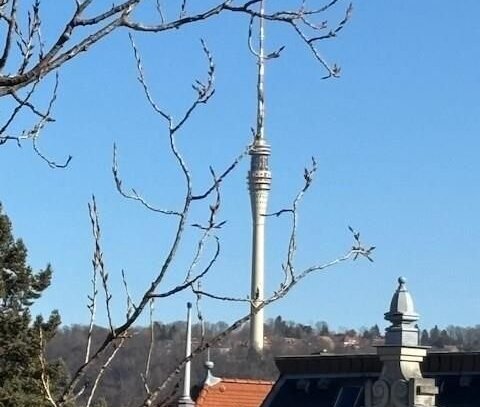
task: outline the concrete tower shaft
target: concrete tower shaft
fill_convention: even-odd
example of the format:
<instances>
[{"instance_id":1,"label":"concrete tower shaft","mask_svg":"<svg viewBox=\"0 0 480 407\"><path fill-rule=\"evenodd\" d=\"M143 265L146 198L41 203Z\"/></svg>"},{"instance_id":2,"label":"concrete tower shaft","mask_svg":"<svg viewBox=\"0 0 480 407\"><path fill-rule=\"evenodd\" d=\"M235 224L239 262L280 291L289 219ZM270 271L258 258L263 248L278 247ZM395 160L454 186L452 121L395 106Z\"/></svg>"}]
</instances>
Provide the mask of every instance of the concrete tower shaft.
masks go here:
<instances>
[{"instance_id":1,"label":"concrete tower shaft","mask_svg":"<svg viewBox=\"0 0 480 407\"><path fill-rule=\"evenodd\" d=\"M251 165L248 177L252 215L252 261L251 294L250 346L251 350L262 352L264 343L263 326L264 316L263 309L257 309L264 302L265 238L265 224L269 193L271 182L271 174L268 161L270 154L270 147L265 140L265 96L264 87L265 63L266 59L264 47L264 18L259 17L258 53L252 50L257 59L258 70L257 75L257 121L256 132L250 152L251 158ZM260 16L265 14L265 0L260 0Z\"/></svg>"},{"instance_id":2,"label":"concrete tower shaft","mask_svg":"<svg viewBox=\"0 0 480 407\"><path fill-rule=\"evenodd\" d=\"M251 202L252 218L252 265L251 288L251 297L253 301L251 307L250 347L260 353L263 349L264 334L263 332L264 314L263 309L257 311L257 307L264 301L265 239L265 215L267 210L269 193L271 182L271 174L268 164L268 158L270 154L270 148L263 139L257 139L251 151L251 166L248 177Z\"/></svg>"}]
</instances>

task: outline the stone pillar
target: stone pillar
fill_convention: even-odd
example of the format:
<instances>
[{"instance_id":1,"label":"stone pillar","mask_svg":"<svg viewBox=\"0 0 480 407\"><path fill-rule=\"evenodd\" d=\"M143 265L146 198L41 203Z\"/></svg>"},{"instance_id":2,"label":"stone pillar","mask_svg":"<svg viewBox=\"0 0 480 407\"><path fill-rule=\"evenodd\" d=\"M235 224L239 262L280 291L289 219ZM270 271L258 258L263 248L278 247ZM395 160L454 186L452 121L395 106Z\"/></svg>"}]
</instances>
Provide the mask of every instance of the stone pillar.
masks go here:
<instances>
[{"instance_id":1,"label":"stone pillar","mask_svg":"<svg viewBox=\"0 0 480 407\"><path fill-rule=\"evenodd\" d=\"M385 319L392 324L386 329L385 344L377 347L377 352L383 365L382 371L379 380L367 383L365 390L365 407L435 407L435 400L439 390L435 385L435 380L423 378L420 365L427 353L427 347L419 346L419 332L415 324L420 317L415 311L412 298L406 287L404 278L398 278L399 285L392 299L389 312L385 313Z\"/></svg>"}]
</instances>

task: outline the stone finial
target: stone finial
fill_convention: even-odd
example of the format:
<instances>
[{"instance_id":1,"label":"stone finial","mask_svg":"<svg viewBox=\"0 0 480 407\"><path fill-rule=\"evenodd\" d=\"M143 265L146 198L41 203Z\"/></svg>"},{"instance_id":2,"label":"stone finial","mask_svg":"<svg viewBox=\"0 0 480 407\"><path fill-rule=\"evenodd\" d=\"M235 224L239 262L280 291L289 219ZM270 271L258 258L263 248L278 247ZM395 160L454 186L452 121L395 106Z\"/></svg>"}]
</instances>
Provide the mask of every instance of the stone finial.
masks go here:
<instances>
[{"instance_id":1,"label":"stone finial","mask_svg":"<svg viewBox=\"0 0 480 407\"><path fill-rule=\"evenodd\" d=\"M399 277L398 280L399 285L392 298L389 312L385 313L385 319L393 324L386 329L385 345L410 346L419 346L419 332L414 323L419 320L419 315L415 310L413 300L406 286L406 279L403 277Z\"/></svg>"},{"instance_id":2,"label":"stone finial","mask_svg":"<svg viewBox=\"0 0 480 407\"><path fill-rule=\"evenodd\" d=\"M210 360L209 361L210 357L204 364L206 371L206 377L204 383L204 385L209 386L213 386L221 382L221 378L215 377L212 373L212 371L214 367L214 362Z\"/></svg>"},{"instance_id":3,"label":"stone finial","mask_svg":"<svg viewBox=\"0 0 480 407\"><path fill-rule=\"evenodd\" d=\"M377 347L377 353L383 365L382 371L378 380L374 382L368 381L365 390L365 407L434 407L436 395L438 391L434 379L423 378L420 365L427 353L426 347L419 346L418 329L414 324L420 317L415 311L413 300L406 287L406 279L401 276L398 280L399 285L392 298L389 312L385 313L385 319L392 324L386 329L385 344Z\"/></svg>"}]
</instances>

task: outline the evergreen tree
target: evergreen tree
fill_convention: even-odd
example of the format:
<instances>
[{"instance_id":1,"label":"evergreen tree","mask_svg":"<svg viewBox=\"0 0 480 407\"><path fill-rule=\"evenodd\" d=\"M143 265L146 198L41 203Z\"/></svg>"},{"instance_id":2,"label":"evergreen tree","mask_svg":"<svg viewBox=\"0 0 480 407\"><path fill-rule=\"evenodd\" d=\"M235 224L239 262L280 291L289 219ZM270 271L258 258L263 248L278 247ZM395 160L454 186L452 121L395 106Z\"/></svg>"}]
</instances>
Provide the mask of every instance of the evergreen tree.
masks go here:
<instances>
[{"instance_id":1,"label":"evergreen tree","mask_svg":"<svg viewBox=\"0 0 480 407\"><path fill-rule=\"evenodd\" d=\"M421 333L421 337L420 344L423 346L429 346L430 344L430 339L428 331L425 329L423 329Z\"/></svg>"},{"instance_id":2,"label":"evergreen tree","mask_svg":"<svg viewBox=\"0 0 480 407\"><path fill-rule=\"evenodd\" d=\"M329 328L327 322L323 321L321 321L316 323L316 328L320 336L329 336L330 334Z\"/></svg>"},{"instance_id":3,"label":"evergreen tree","mask_svg":"<svg viewBox=\"0 0 480 407\"><path fill-rule=\"evenodd\" d=\"M371 336L373 339L378 338L381 336L381 332L379 326L376 324L370 328L370 332Z\"/></svg>"},{"instance_id":4,"label":"evergreen tree","mask_svg":"<svg viewBox=\"0 0 480 407\"><path fill-rule=\"evenodd\" d=\"M43 346L41 339L48 341L54 334L60 322L58 311L53 311L46 322L39 315L33 322L29 308L34 302L50 284L52 271L50 265L36 274L26 263L27 257L27 250L21 239L15 240L12 234L11 224L8 217L3 213L0 204L0 407L15 407L48 406L42 384L42 363L40 358ZM60 384L63 374L59 363L45 363L45 370L48 374L53 394Z\"/></svg>"},{"instance_id":5,"label":"evergreen tree","mask_svg":"<svg viewBox=\"0 0 480 407\"><path fill-rule=\"evenodd\" d=\"M281 316L277 316L274 321L274 323L273 332L275 336L286 336L286 331L287 329L285 321L283 321Z\"/></svg>"},{"instance_id":6,"label":"evergreen tree","mask_svg":"<svg viewBox=\"0 0 480 407\"><path fill-rule=\"evenodd\" d=\"M440 342L440 330L436 324L430 331L430 342L431 346L438 347L440 347L441 343Z\"/></svg>"}]
</instances>

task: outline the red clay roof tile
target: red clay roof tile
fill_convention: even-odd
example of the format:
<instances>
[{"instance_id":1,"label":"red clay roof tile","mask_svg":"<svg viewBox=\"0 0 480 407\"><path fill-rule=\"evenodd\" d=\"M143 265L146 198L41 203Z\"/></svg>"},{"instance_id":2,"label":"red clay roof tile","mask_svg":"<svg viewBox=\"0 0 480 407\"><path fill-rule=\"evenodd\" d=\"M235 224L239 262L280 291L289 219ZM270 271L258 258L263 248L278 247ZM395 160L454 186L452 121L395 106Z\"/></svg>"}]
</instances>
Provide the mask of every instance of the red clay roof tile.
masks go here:
<instances>
[{"instance_id":1,"label":"red clay roof tile","mask_svg":"<svg viewBox=\"0 0 480 407\"><path fill-rule=\"evenodd\" d=\"M204 386L198 396L196 402L196 407L259 407L273 386L274 382L258 380L236 379L222 379L219 383L213 386Z\"/></svg>"}]
</instances>

